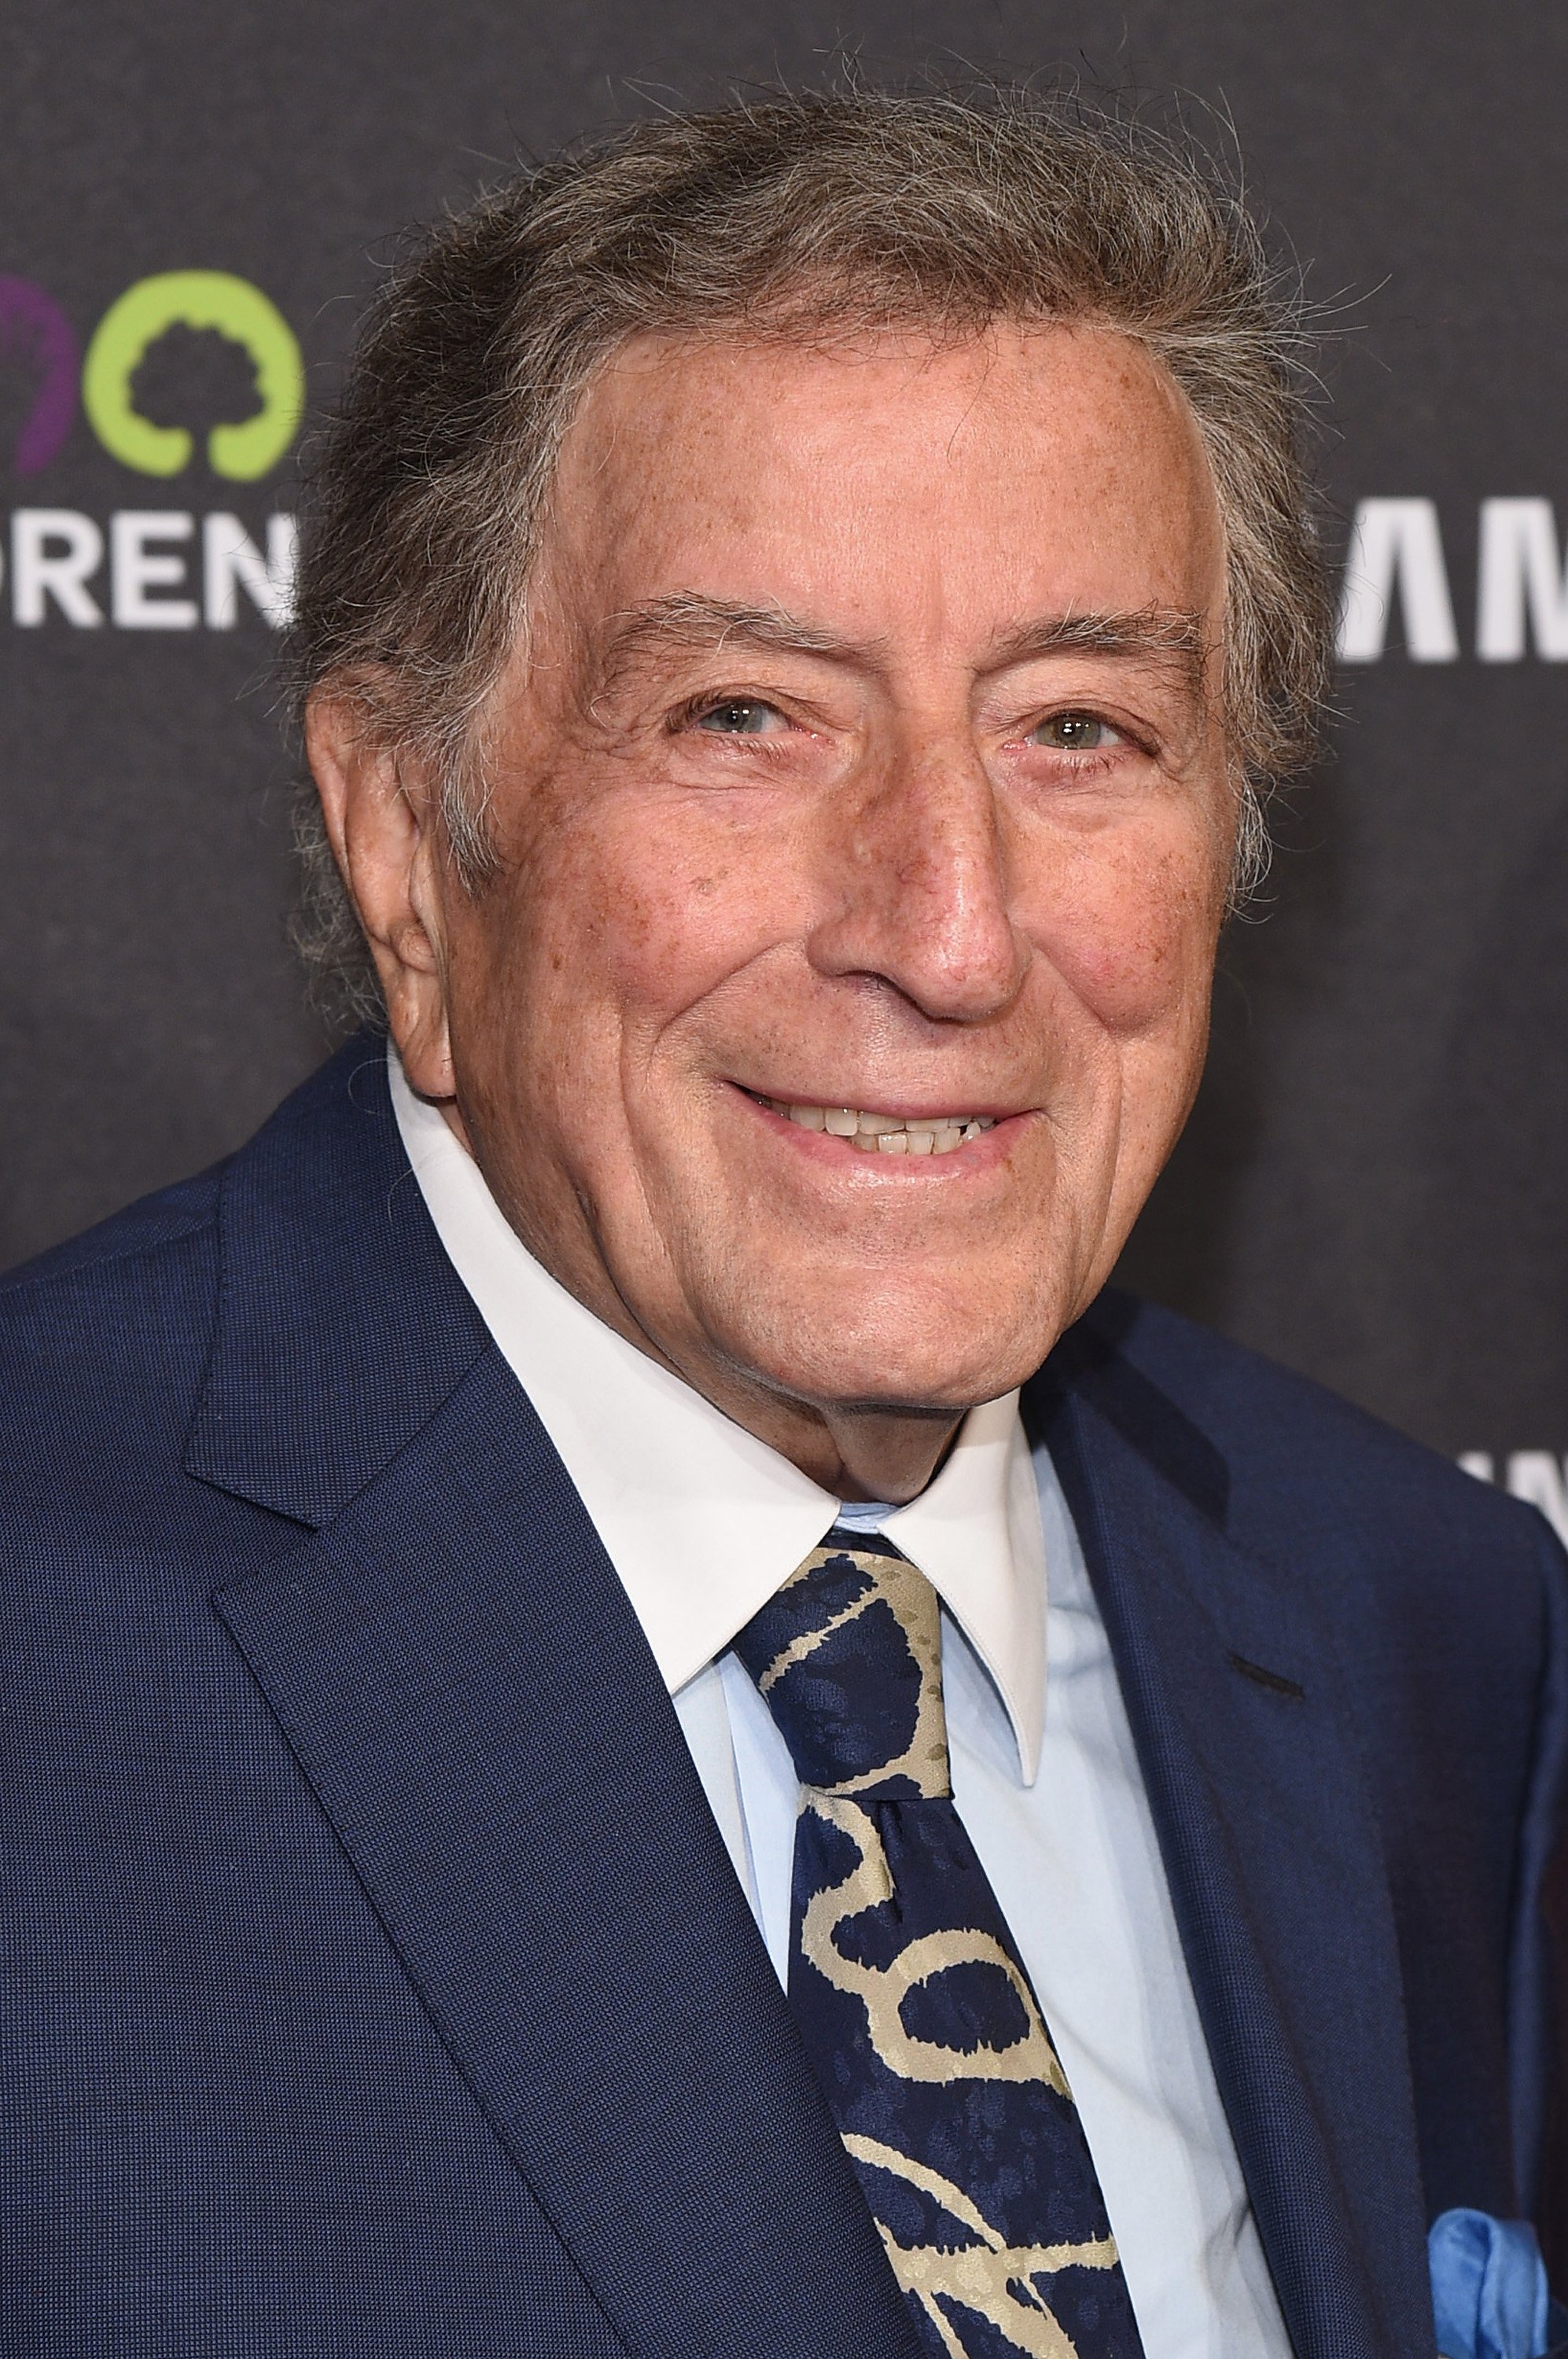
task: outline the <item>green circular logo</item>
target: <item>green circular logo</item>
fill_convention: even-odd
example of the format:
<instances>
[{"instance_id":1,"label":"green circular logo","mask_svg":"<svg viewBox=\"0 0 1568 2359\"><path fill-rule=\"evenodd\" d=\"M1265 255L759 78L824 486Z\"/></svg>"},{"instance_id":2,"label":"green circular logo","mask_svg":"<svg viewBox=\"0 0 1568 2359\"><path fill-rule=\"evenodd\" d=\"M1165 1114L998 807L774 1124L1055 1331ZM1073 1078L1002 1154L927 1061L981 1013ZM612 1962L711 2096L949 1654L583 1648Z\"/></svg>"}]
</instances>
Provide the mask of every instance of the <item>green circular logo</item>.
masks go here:
<instances>
[{"instance_id":1,"label":"green circular logo","mask_svg":"<svg viewBox=\"0 0 1568 2359\"><path fill-rule=\"evenodd\" d=\"M132 379L149 346L172 327L217 332L243 347L254 365L260 411L242 423L215 425L207 437L207 454L213 473L231 481L250 482L267 473L287 451L298 428L304 395L303 364L295 333L272 302L251 282L217 271L190 270L161 274L137 281L109 308L93 334L83 366L82 404L96 436L114 458L131 469L155 477L172 477L190 464L194 437L183 427L158 425L141 415L132 401Z\"/></svg>"}]
</instances>

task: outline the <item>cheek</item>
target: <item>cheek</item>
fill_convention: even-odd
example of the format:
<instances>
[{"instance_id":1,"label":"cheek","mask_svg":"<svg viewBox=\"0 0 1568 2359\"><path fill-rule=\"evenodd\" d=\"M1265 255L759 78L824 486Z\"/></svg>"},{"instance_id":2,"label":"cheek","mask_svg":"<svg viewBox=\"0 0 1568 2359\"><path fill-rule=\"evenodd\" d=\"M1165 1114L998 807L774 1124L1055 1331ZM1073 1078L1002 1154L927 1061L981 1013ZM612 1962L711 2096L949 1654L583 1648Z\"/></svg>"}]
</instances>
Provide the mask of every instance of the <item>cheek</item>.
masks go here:
<instances>
[{"instance_id":1,"label":"cheek","mask_svg":"<svg viewBox=\"0 0 1568 2359\"><path fill-rule=\"evenodd\" d=\"M602 869L589 967L602 1006L611 1010L629 1049L650 1051L670 1027L714 994L764 948L776 929L777 911L762 908L751 867L728 846L689 845L676 840L658 845L610 846Z\"/></svg>"},{"instance_id":2,"label":"cheek","mask_svg":"<svg viewBox=\"0 0 1568 2359\"><path fill-rule=\"evenodd\" d=\"M1224 902L1224 864L1220 847L1191 828L1146 829L1107 843L1077 848L1062 868L1036 938L1059 973L1091 1016L1112 1035L1124 1038L1181 1028L1206 1008L1209 980Z\"/></svg>"},{"instance_id":3,"label":"cheek","mask_svg":"<svg viewBox=\"0 0 1568 2359\"><path fill-rule=\"evenodd\" d=\"M630 810L609 806L550 836L506 882L500 922L506 940L491 944L513 1018L524 1010L523 1035L533 1025L560 1046L570 1034L582 1053L602 1057L647 1054L670 1027L765 949L789 917L777 861L684 806L667 807L661 799Z\"/></svg>"}]
</instances>

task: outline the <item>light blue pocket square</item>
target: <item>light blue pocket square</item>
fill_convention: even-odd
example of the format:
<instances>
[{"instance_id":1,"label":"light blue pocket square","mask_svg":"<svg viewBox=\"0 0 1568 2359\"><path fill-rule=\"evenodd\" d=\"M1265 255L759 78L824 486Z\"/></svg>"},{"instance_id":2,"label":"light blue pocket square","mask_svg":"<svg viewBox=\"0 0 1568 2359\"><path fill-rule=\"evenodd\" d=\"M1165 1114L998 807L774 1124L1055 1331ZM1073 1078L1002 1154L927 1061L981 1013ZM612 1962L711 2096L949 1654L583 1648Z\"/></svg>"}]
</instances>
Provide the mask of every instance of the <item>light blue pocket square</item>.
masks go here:
<instances>
[{"instance_id":1,"label":"light blue pocket square","mask_svg":"<svg viewBox=\"0 0 1568 2359\"><path fill-rule=\"evenodd\" d=\"M1441 2214L1429 2231L1429 2256L1439 2352L1443 2359L1540 2359L1548 2353L1563 2315L1549 2297L1546 2275L1532 2228L1526 2223L1503 2221L1472 2209L1454 2209Z\"/></svg>"}]
</instances>

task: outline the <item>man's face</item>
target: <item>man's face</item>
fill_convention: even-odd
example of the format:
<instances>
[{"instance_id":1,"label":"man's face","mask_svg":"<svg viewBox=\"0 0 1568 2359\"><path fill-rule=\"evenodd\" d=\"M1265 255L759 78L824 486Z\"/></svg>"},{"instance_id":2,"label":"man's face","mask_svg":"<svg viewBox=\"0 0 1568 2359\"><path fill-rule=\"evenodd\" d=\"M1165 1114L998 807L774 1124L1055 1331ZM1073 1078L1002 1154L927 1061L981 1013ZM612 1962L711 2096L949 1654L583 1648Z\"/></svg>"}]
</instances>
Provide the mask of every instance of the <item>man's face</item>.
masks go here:
<instances>
[{"instance_id":1,"label":"man's face","mask_svg":"<svg viewBox=\"0 0 1568 2359\"><path fill-rule=\"evenodd\" d=\"M447 880L442 961L459 1109L483 1169L525 1241L582 1298L715 1398L955 1410L1019 1383L1101 1286L1189 1108L1200 1068L1236 809L1214 691L1225 565L1214 492L1190 415L1168 379L1134 343L1107 332L1050 328L941 346L909 338L831 354L777 344L643 342L598 379L565 440L533 603L534 628L493 704L488 766L499 874L471 900Z\"/></svg>"}]
</instances>

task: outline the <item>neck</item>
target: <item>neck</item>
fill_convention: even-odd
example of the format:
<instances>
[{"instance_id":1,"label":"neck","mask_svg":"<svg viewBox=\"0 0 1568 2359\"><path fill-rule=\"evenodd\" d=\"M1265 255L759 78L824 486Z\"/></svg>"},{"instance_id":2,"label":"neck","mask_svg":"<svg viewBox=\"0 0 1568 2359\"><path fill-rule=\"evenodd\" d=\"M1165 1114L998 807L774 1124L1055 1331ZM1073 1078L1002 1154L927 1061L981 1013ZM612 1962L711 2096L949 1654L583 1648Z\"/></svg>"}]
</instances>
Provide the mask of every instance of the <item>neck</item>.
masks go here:
<instances>
[{"instance_id":1,"label":"neck","mask_svg":"<svg viewBox=\"0 0 1568 2359\"><path fill-rule=\"evenodd\" d=\"M819 1425L820 1444L806 1455L800 1454L805 1435L796 1437L796 1449L784 1452L822 1487L844 1501L884 1501L898 1506L923 1492L943 1460L963 1419L948 1410L931 1414L892 1413L876 1409L822 1413Z\"/></svg>"},{"instance_id":2,"label":"neck","mask_svg":"<svg viewBox=\"0 0 1568 2359\"><path fill-rule=\"evenodd\" d=\"M646 1336L627 1327L630 1337L735 1421L789 1461L823 1490L842 1500L906 1504L925 1489L944 1459L966 1412L947 1407L931 1409L812 1404L773 1390L722 1365L685 1366L651 1344Z\"/></svg>"}]
</instances>

